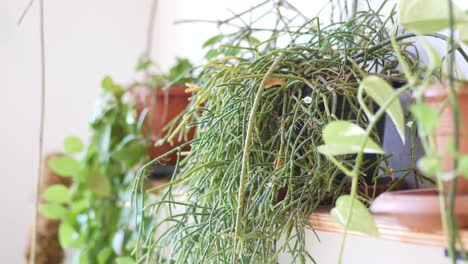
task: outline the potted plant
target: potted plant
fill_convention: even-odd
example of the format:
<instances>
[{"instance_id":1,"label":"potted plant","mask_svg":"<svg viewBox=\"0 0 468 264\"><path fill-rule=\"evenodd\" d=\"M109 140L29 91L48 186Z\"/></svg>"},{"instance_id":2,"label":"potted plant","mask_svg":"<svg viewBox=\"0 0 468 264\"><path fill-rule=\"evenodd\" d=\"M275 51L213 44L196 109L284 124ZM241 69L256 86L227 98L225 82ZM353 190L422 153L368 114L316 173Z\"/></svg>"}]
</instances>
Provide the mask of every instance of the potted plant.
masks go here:
<instances>
[{"instance_id":1,"label":"potted plant","mask_svg":"<svg viewBox=\"0 0 468 264\"><path fill-rule=\"evenodd\" d=\"M392 46L380 44L389 40L389 33L378 12L370 10L358 13L351 19L323 26L296 13L296 18L305 19L294 29L282 23L290 19L280 15L276 28L271 29L272 36L263 41L256 36L255 25L241 26L238 32L217 36L207 41L209 60L198 75L191 102L181 118L180 125L171 132L176 136L184 125L195 127L195 137L189 142L191 149L185 158L178 160L172 180L157 201L140 212L140 216L156 215L166 206L170 207L168 218L160 219L157 225L142 227L139 237L145 244L139 246L137 259L150 262L163 261L162 256L173 263L207 262L222 263L274 263L280 253L290 253L292 262L303 262L312 258L305 248L304 228L307 224L307 217L326 199L334 200L351 189L353 201L359 195L368 202L372 197L357 187L366 185L366 167L373 164L364 164L364 154L380 154L376 162L384 161L386 156L378 145L380 140L375 127L386 112L397 125L400 135L404 135L403 116L396 96L403 91L395 92L387 81L376 76L382 76L389 81L400 77ZM360 201L352 212L359 214L363 212L366 217L355 218L353 223L363 220L361 224L351 224L350 229L376 234L372 218ZM274 10L291 9L297 11L289 5L272 1L261 4L223 21L233 24L251 11L270 6ZM135 182L142 189L147 169L170 153L181 152L182 148L178 147L142 167ZM341 133L348 130L357 133L371 143L362 145L362 138L347 137ZM390 168L380 167L371 173L373 179L379 174L390 175ZM360 160L351 177L341 177L349 174L348 166L354 165L355 158ZM417 67L413 55L401 49L406 54L406 62ZM335 143L345 144L349 151L338 152ZM342 212L347 205L337 200L337 212ZM184 201L176 200L177 192L185 193ZM282 245L276 243L282 235L286 239ZM170 228L160 230L164 223L171 223ZM384 92L376 93L375 85L383 88ZM282 38L288 39L287 45L280 45ZM325 131L326 127L331 128L331 134ZM285 196L278 199L282 191ZM155 235L158 230L163 233Z\"/></svg>"},{"instance_id":2,"label":"potted plant","mask_svg":"<svg viewBox=\"0 0 468 264\"><path fill-rule=\"evenodd\" d=\"M128 90L119 85L114 83L110 77L106 77L102 83L103 95L98 104L98 108L90 122L91 139L89 144L86 148L79 138L73 136L65 138L64 145L67 155L51 158L48 163L49 167L60 176L71 177L73 182L71 187L61 186L51 186L45 193L44 198L48 201L39 207L39 211L48 218L61 220L58 235L60 243L63 248L76 248L75 260L81 263L133 263L131 252L136 242L137 232L134 220L135 209L131 208L128 203L133 187L131 183L134 175L139 164L148 160L149 141L143 136L141 126L142 122L136 112L135 103L131 98ZM144 218L144 224L152 220Z\"/></svg>"},{"instance_id":3,"label":"potted plant","mask_svg":"<svg viewBox=\"0 0 468 264\"><path fill-rule=\"evenodd\" d=\"M466 27L468 23L468 16L450 1L407 1L401 0L399 4L401 25L419 35L428 35L444 29L449 28L450 35L447 42L448 52L445 57L447 67L445 72L441 59L429 43L422 39L424 45L429 55L430 62L423 78L415 78L405 63L401 63L415 96L415 102L411 109L418 128L418 133L425 150L425 155L419 159L417 165L419 170L426 175L435 178L437 183L436 189L399 192L384 195L375 201L372 207L373 212L379 214L393 215L403 224L413 228L434 230L443 229L446 236L449 254L453 263L456 262L457 255L455 251L456 243L459 239L458 228L468 226L468 182L466 178L468 163L468 141L466 125L468 121L467 110L467 98L466 84L461 80L457 80L455 74L455 52L459 52L468 62L466 54L461 48L456 46L454 32L458 29L460 41L467 40L466 33ZM398 49L398 44L394 37L393 46ZM433 81L436 76L441 76L438 81Z\"/></svg>"},{"instance_id":4,"label":"potted plant","mask_svg":"<svg viewBox=\"0 0 468 264\"><path fill-rule=\"evenodd\" d=\"M177 58L177 63L170 69L168 74L150 74L145 82L140 83L138 82L132 85L131 92L137 99L137 111L140 115L144 110L147 111L143 129L143 134L151 139L152 146L150 155L151 159L157 157L184 143L193 136L193 132L184 138L178 138L165 140L168 135L166 131L179 124L170 121L176 119L183 111L187 106L191 95L185 84L191 81L191 74L193 67L190 62L186 59ZM156 165L152 174L162 176L171 174L167 168L175 164L177 157L175 153L165 158L162 166ZM153 64L149 61L140 61L137 70L140 71L146 70Z\"/></svg>"}]
</instances>

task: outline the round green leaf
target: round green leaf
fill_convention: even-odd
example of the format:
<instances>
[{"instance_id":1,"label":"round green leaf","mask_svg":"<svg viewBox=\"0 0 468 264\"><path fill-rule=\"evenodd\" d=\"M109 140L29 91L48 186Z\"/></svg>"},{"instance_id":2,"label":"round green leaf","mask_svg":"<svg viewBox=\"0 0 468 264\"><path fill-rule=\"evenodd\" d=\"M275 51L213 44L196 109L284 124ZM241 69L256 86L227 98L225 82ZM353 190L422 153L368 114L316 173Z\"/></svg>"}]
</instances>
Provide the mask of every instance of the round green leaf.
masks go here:
<instances>
[{"instance_id":1,"label":"round green leaf","mask_svg":"<svg viewBox=\"0 0 468 264\"><path fill-rule=\"evenodd\" d=\"M51 186L44 192L43 197L43 198L49 202L56 203L65 203L69 202L70 198L69 191L67 187L61 184L56 184Z\"/></svg>"},{"instance_id":2,"label":"round green leaf","mask_svg":"<svg viewBox=\"0 0 468 264\"><path fill-rule=\"evenodd\" d=\"M68 214L68 212L66 208L61 205L57 204L43 204L39 206L38 210L46 217L50 219L61 219L65 218Z\"/></svg>"},{"instance_id":3,"label":"round green leaf","mask_svg":"<svg viewBox=\"0 0 468 264\"><path fill-rule=\"evenodd\" d=\"M99 252L97 259L98 259L98 264L103 264L108 263L109 258L111 257L113 252L112 248L108 247L107 247L103 249Z\"/></svg>"},{"instance_id":4,"label":"round green leaf","mask_svg":"<svg viewBox=\"0 0 468 264\"><path fill-rule=\"evenodd\" d=\"M60 157L55 157L49 160L48 165L54 172L61 176L67 177L71 176L76 173L79 169L80 165L78 161L71 157L67 156L64 156Z\"/></svg>"},{"instance_id":5,"label":"round green leaf","mask_svg":"<svg viewBox=\"0 0 468 264\"><path fill-rule=\"evenodd\" d=\"M359 232L373 236L379 236L379 232L374 220L368 209L358 200L353 198L349 195L343 195L338 198L336 202L336 207L331 210L331 215L335 221L343 227L345 227L348 219L349 214L349 210L352 202L351 216L351 220L348 226L350 230Z\"/></svg>"},{"instance_id":6,"label":"round green leaf","mask_svg":"<svg viewBox=\"0 0 468 264\"><path fill-rule=\"evenodd\" d=\"M64 139L64 147L66 152L71 153L75 153L83 151L84 147L84 145L81 140L77 137L73 136L69 136Z\"/></svg>"},{"instance_id":7,"label":"round green leaf","mask_svg":"<svg viewBox=\"0 0 468 264\"><path fill-rule=\"evenodd\" d=\"M58 237L59 239L60 245L65 249L71 246L78 236L78 235L72 226L66 222L61 222L59 229Z\"/></svg>"}]
</instances>

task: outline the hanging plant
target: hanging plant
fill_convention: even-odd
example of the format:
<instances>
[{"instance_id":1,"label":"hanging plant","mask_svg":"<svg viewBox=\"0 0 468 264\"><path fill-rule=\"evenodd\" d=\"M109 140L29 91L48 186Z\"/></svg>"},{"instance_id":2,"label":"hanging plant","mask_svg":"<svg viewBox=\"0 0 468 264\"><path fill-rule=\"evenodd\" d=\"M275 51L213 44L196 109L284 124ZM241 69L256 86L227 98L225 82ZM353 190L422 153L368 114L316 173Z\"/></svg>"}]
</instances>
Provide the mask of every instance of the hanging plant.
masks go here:
<instances>
[{"instance_id":1,"label":"hanging plant","mask_svg":"<svg viewBox=\"0 0 468 264\"><path fill-rule=\"evenodd\" d=\"M188 132L194 126L196 130L190 152L182 154L180 146L171 152L179 152L177 168L171 181L155 203L145 203L144 196L134 195L134 206L146 205L140 216L150 217L159 214L165 207L169 215L154 226L140 226L137 260L141 262L186 263L276 263L279 253L290 253L292 263L314 259L305 248L305 229L308 216L316 210L320 203L328 199L337 200L333 214L336 220L351 229L375 235L378 231L363 202L368 202L373 198L356 187L376 183L378 178L390 175L390 168L381 166L386 159L380 146L381 140L377 126L386 112L395 123L401 136L404 129L401 107L397 101L397 95L386 81L398 80L401 76L386 26L393 19L394 11L384 20L374 9L357 13L353 19L324 26L300 15L292 16L305 19L296 26L298 21L280 16L266 41L256 36L255 24L242 27L234 33L216 36L207 41L204 46L212 48L207 54L208 61L199 75L196 84L191 86L193 97L179 124L167 138ZM297 11L285 1L279 3L267 1L226 21L231 24L261 7L272 6L270 13L283 14L284 9ZM141 168L135 183L138 190L143 190L145 171L171 153L166 153ZM400 50L405 56L405 62L418 69L417 57L409 52L410 45ZM344 143L349 151L335 148L334 143ZM280 45L280 39L288 39L287 45ZM177 198L181 192L185 194L183 201ZM339 197L351 190L351 196ZM284 244L276 243L280 238L284 238ZM158 187L153 192L159 192L164 188ZM369 75L379 75L387 80L382 79ZM351 176L347 168L354 168Z\"/></svg>"}]
</instances>

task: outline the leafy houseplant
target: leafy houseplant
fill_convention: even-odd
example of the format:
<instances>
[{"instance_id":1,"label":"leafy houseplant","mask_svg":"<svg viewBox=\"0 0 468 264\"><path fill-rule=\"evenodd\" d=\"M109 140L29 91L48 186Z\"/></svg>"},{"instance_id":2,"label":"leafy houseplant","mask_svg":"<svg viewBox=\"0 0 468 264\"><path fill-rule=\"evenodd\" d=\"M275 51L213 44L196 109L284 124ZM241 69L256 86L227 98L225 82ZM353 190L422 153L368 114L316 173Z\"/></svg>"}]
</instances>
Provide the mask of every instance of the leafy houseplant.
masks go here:
<instances>
[{"instance_id":1,"label":"leafy houseplant","mask_svg":"<svg viewBox=\"0 0 468 264\"><path fill-rule=\"evenodd\" d=\"M463 208L466 204L468 192L466 176L468 175L468 139L466 135L467 112L466 105L466 87L461 80L456 80L455 69L455 54L457 50L468 62L468 57L463 50L455 45L455 31L458 30L458 36L460 41L467 41L468 16L453 4L451 0L443 1L409 1L401 0L399 4L400 12L400 22L402 26L421 35L431 34L449 27L450 31L445 59L448 71L444 71L442 61L431 45L422 39L430 58L430 63L424 78L416 78L413 73L404 62L400 62L414 94L416 102L411 109L418 127L418 133L425 150L425 154L417 163L419 170L428 176L434 177L437 182L437 190L428 190L389 194L378 199L373 206L373 211L380 213L393 214L401 218L404 223L414 227L414 219L407 216L412 214L407 210L403 209L398 212L384 209L386 204L392 200L395 208L404 208L403 203L428 209L422 212L418 209L411 210L422 213L426 218L426 227L433 229L442 227L444 231L448 245L448 250L452 263L456 263L456 243L460 240L458 228L468 226L468 216ZM397 50L399 46L394 38L393 45ZM438 82L433 82L436 76L442 76ZM461 253L466 259L466 252ZM405 197L411 200L404 201Z\"/></svg>"},{"instance_id":2,"label":"leafy houseplant","mask_svg":"<svg viewBox=\"0 0 468 264\"><path fill-rule=\"evenodd\" d=\"M128 100L129 93L121 86L114 83L110 77L106 77L103 81L102 86L104 93L98 109L91 121L92 138L89 145L85 148L82 142L77 137L67 137L64 141L65 150L68 155L51 159L48 164L55 172L65 177L72 177L73 185L69 188L62 185L51 186L43 196L49 202L40 206L39 211L49 218L62 220L59 230L59 239L63 248L78 248L76 259L78 263L134 263L130 254L135 244L137 232L132 216L136 210L131 208L127 202L132 191L131 182L136 171L137 165L148 160L148 154L149 142L143 137L141 128L144 116L137 116L134 102Z\"/></svg>"},{"instance_id":3,"label":"leafy houseplant","mask_svg":"<svg viewBox=\"0 0 468 264\"><path fill-rule=\"evenodd\" d=\"M137 250L138 262L205 263L275 263L280 253L291 253L291 262L305 262L313 257L306 251L304 227L308 225L307 218L327 198L335 200L351 186L351 199L339 198L334 216L344 216L343 224L348 228L373 234L377 233L372 219L361 201L369 201L372 197L356 188L365 184L368 177L375 179L391 174L388 167L378 165L370 176L363 159L364 153L379 154L376 164L385 163L386 157L378 144L380 140L375 129L380 117L387 113L396 124L401 136L403 119L397 96L406 88L395 93L386 81L374 75L382 76L390 81L401 76L386 26L393 19L394 11L383 19L377 10L357 12L351 19L322 26L318 18L309 19L296 12L301 23L284 16L278 16L274 29L257 28L253 25L242 26L234 33L217 36L207 41L206 46L211 48L207 55L209 59L192 89L194 95L179 124L168 137L189 132L188 127L196 127L194 139L189 142L191 149L183 159L179 154L172 181L158 201L147 205L139 216L149 217L168 207L169 216L159 221L156 226L141 226L139 238L143 244ZM237 21L245 22L244 16L262 7L272 6L270 13L282 14L284 10L298 12L287 1L275 2L267 1L222 22L231 24ZM155 159L140 170L136 182L137 188L143 190L145 170L172 152ZM407 64L417 67L417 57L401 48ZM254 36L259 32L272 32L270 37L263 41ZM138 208L145 202L143 196L135 196L133 202ZM183 191L186 195L183 201L176 199L176 193ZM347 211L349 201L354 201L354 210ZM280 45L280 39L288 39L286 46ZM276 244L281 237L285 238L284 244ZM337 147L339 143L345 145L341 152ZM346 130L355 136L346 138ZM181 153L182 146L171 151ZM375 86L381 87L383 92L376 92ZM162 230L165 223L170 223L170 227ZM352 220L350 215L362 215Z\"/></svg>"}]
</instances>

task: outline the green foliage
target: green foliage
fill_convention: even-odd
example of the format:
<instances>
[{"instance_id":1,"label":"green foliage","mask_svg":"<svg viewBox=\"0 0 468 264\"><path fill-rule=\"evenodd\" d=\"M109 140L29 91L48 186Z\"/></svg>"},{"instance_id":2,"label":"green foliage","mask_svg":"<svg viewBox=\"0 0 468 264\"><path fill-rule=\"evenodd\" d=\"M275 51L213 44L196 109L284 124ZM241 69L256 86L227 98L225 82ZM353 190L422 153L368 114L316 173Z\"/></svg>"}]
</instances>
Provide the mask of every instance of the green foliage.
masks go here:
<instances>
[{"instance_id":1,"label":"green foliage","mask_svg":"<svg viewBox=\"0 0 468 264\"><path fill-rule=\"evenodd\" d=\"M422 103L418 103L411 106L411 111L416 120L419 127L419 131L420 135L424 136L428 136L433 134L439 123L439 114L437 110L430 106Z\"/></svg>"},{"instance_id":2,"label":"green foliage","mask_svg":"<svg viewBox=\"0 0 468 264\"><path fill-rule=\"evenodd\" d=\"M78 248L77 258L79 263L89 263L108 264L128 260L135 243L133 238L137 235L134 219L134 210L125 206L133 187L127 178L142 162L146 162L148 158L149 141L143 137L136 121L139 119L136 112L134 101L123 102L122 98L125 92L121 85L114 83L110 77L105 77L102 82L103 92L102 101L94 116L91 120L90 126L92 133L90 141L87 147L77 137L67 137L64 141L64 147L68 155L49 160L49 166L60 175L72 177L74 185L69 189L62 185L54 185L48 188L44 194L44 198L48 203L40 206L39 210L48 218L62 220L59 230L59 240L63 248ZM117 253L111 246L116 234L120 234L122 238L122 247Z\"/></svg>"},{"instance_id":3,"label":"green foliage","mask_svg":"<svg viewBox=\"0 0 468 264\"><path fill-rule=\"evenodd\" d=\"M188 59L184 58L176 58L176 64L170 68L168 73L163 73L151 74L148 79L146 84L150 87L156 88L169 87L175 85L183 85L191 81L194 68ZM149 70L150 66L154 64L152 61L145 59L140 59L137 67L137 71L142 71Z\"/></svg>"},{"instance_id":4,"label":"green foliage","mask_svg":"<svg viewBox=\"0 0 468 264\"><path fill-rule=\"evenodd\" d=\"M64 139L64 148L66 152L71 153L77 153L83 151L84 147L84 145L81 140L77 137L73 136L69 136Z\"/></svg>"},{"instance_id":5,"label":"green foliage","mask_svg":"<svg viewBox=\"0 0 468 264\"><path fill-rule=\"evenodd\" d=\"M44 192L43 196L46 201L53 203L65 203L69 202L70 198L69 191L67 187L61 184L56 184L51 186Z\"/></svg>"},{"instance_id":6,"label":"green foliage","mask_svg":"<svg viewBox=\"0 0 468 264\"><path fill-rule=\"evenodd\" d=\"M61 176L67 177L71 176L76 173L77 173L80 168L80 165L78 161L72 157L66 156L62 156L64 157L55 157L49 160L48 165L54 172Z\"/></svg>"},{"instance_id":7,"label":"green foliage","mask_svg":"<svg viewBox=\"0 0 468 264\"><path fill-rule=\"evenodd\" d=\"M379 106L383 107L389 99L394 94L394 90L387 82L380 78L376 76L369 76L364 78L360 85L360 89L366 92ZM405 143L405 122L402 108L401 104L399 100L394 100L384 109L394 123L397 130L403 143Z\"/></svg>"},{"instance_id":8,"label":"green foliage","mask_svg":"<svg viewBox=\"0 0 468 264\"><path fill-rule=\"evenodd\" d=\"M355 154L360 152L369 153L378 153L383 154L384 152L380 146L371 139L366 139L367 137L366 132L360 127L348 121L333 121L328 123L323 130L323 139L326 145L319 146L317 151L327 155L334 155ZM366 141L363 149L364 140Z\"/></svg>"},{"instance_id":9,"label":"green foliage","mask_svg":"<svg viewBox=\"0 0 468 264\"><path fill-rule=\"evenodd\" d=\"M448 1L434 0L400 0L399 7L400 24L406 28L420 34L428 34L440 31L449 27L449 12ZM456 25L464 26L468 25L468 15L464 13L460 8L456 7L454 9L454 17Z\"/></svg>"},{"instance_id":10,"label":"green foliage","mask_svg":"<svg viewBox=\"0 0 468 264\"><path fill-rule=\"evenodd\" d=\"M418 169L424 174L428 176L434 177L438 175L438 174L442 172L442 160L441 156L435 153L431 155L427 155L419 159L417 163Z\"/></svg>"},{"instance_id":11,"label":"green foliage","mask_svg":"<svg viewBox=\"0 0 468 264\"><path fill-rule=\"evenodd\" d=\"M173 136L186 136L192 128L196 129L190 152L181 155L173 181L154 203L148 205L140 213L141 218L155 216L165 208L176 206L177 210L167 210L170 216L158 220L157 226L140 225L138 260L151 263L165 263L166 257L175 263L277 263L279 254L290 254L290 263L305 263L312 260L305 246L305 228L309 216L322 201L329 199L334 201L352 187L351 199L343 198L334 212L335 217L356 216L346 225L348 219L338 222L360 232L377 234L372 217L360 200L372 199L357 188L371 165L362 161L364 153L383 153L375 127L377 122L385 113L389 114L402 132L402 112L394 102L403 90L393 91L383 88L384 101L373 84L381 85L384 80L370 81L360 92L369 94L360 101L358 97L359 85L368 74L383 75L391 79L402 77L389 38L384 19L373 10L368 12L359 12L354 20L318 27L311 31L311 20L300 15L293 16L302 23L297 27L288 26L299 22L282 18L277 20L277 28L261 30L272 34L268 38L257 36L254 25L243 26L244 18L235 17L241 21L238 32L213 37L204 44L210 48L206 57L211 59L201 68L190 104L178 120L183 124L171 130ZM413 45L409 44L400 50L411 68L418 69L418 57L406 52ZM143 188L150 162L140 170L135 183L139 188ZM389 173L389 169L382 166L383 172L376 170L369 173L371 178L379 173ZM134 206L146 203L142 196L133 199ZM174 197L181 192L185 194L183 203ZM376 155L377 164L383 164L384 155ZM374 114L375 103L382 105ZM364 114L363 104L372 116ZM161 253L169 250L171 254L163 257ZM351 172L342 170L350 167L356 168ZM356 201L351 208L347 200ZM271 13L280 14L274 6ZM259 5L266 9L269 2ZM284 239L284 243L277 244L278 239ZM342 177L345 173L353 177Z\"/></svg>"},{"instance_id":12,"label":"green foliage","mask_svg":"<svg viewBox=\"0 0 468 264\"><path fill-rule=\"evenodd\" d=\"M334 220L342 226L346 226L347 219L350 218L349 226L349 230L360 232L366 234L373 236L379 236L379 232L372 216L369 212L365 205L361 203L358 199L354 198L349 195L343 195L337 199L336 203L336 207L332 209L331 214ZM349 212L351 212L351 216L349 216Z\"/></svg>"},{"instance_id":13,"label":"green foliage","mask_svg":"<svg viewBox=\"0 0 468 264\"><path fill-rule=\"evenodd\" d=\"M38 210L45 216L50 219L64 219L66 218L68 214L68 210L63 206L58 204L43 204L39 206Z\"/></svg>"}]
</instances>

